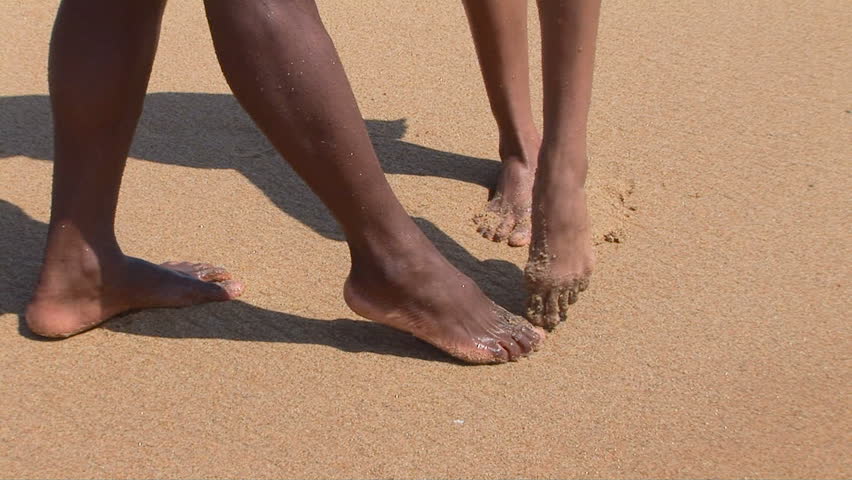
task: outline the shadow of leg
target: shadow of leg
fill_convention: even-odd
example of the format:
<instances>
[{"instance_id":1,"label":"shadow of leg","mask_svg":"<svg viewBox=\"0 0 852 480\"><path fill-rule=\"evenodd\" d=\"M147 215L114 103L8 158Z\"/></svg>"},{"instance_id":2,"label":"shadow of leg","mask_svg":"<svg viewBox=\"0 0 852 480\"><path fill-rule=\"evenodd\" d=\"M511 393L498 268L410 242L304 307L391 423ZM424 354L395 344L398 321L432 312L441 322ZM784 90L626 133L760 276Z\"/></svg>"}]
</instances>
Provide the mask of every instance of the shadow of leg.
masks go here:
<instances>
[{"instance_id":1,"label":"shadow of leg","mask_svg":"<svg viewBox=\"0 0 852 480\"><path fill-rule=\"evenodd\" d=\"M343 237L339 227L315 196L270 145L232 95L177 92L159 92L146 95L144 108L130 152L130 157L164 164L203 169L235 169L254 184L281 210L327 238L342 241ZM365 120L371 140L386 173L447 178L475 184L489 188L493 187L500 165L497 161L445 152L402 141L407 128L405 120L374 120ZM49 96L44 95L0 97L0 153L0 158L20 155L35 159L52 160L52 128Z\"/></svg>"},{"instance_id":2,"label":"shadow of leg","mask_svg":"<svg viewBox=\"0 0 852 480\"><path fill-rule=\"evenodd\" d=\"M348 319L324 320L312 319L264 309L239 301L234 301L179 309L157 309L124 314L106 322L103 327L113 331L136 335L169 338L216 338L240 341L273 342L326 345L343 351L356 353L365 352L434 361L456 362L453 358L412 336L372 322ZM0 199L0 267L0 314L17 314L19 331L22 336L35 340L45 340L29 331L22 316L37 277L42 259L43 242L47 232L47 225L30 217L19 207Z\"/></svg>"},{"instance_id":3,"label":"shadow of leg","mask_svg":"<svg viewBox=\"0 0 852 480\"><path fill-rule=\"evenodd\" d=\"M31 218L20 208L0 198L0 259L0 314L12 313L22 314L36 282L42 258L47 229L47 225Z\"/></svg>"},{"instance_id":4,"label":"shadow of leg","mask_svg":"<svg viewBox=\"0 0 852 480\"><path fill-rule=\"evenodd\" d=\"M407 129L405 118L391 121L377 120L365 120L374 147L385 173L435 177L451 179L479 185L490 189L495 185L500 166L498 161L467 156L433 149L401 140Z\"/></svg>"},{"instance_id":5,"label":"shadow of leg","mask_svg":"<svg viewBox=\"0 0 852 480\"><path fill-rule=\"evenodd\" d=\"M167 338L201 339L210 338L240 341L324 345L346 352L357 353L365 352L431 361L456 362L453 358L410 335L373 322L349 319L321 320L268 310L239 301L233 301L227 303L203 305L189 309L173 310L162 309L133 313L117 317L103 325L109 330L128 334Z\"/></svg>"}]
</instances>

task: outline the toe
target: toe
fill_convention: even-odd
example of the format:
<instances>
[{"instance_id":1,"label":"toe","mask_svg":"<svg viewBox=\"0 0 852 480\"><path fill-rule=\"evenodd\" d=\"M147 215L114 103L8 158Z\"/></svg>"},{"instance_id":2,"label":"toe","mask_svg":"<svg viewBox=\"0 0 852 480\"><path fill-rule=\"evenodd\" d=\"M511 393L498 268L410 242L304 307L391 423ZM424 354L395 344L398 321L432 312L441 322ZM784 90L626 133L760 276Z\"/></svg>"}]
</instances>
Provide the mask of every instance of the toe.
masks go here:
<instances>
[{"instance_id":1,"label":"toe","mask_svg":"<svg viewBox=\"0 0 852 480\"><path fill-rule=\"evenodd\" d=\"M542 326L542 316L544 308L543 304L543 300L540 294L534 293L529 296L528 302L526 316L531 323L535 325Z\"/></svg>"},{"instance_id":2,"label":"toe","mask_svg":"<svg viewBox=\"0 0 852 480\"><path fill-rule=\"evenodd\" d=\"M520 247L529 245L530 241L530 231L521 231L515 230L509 237L507 242L509 246L514 247Z\"/></svg>"},{"instance_id":3,"label":"toe","mask_svg":"<svg viewBox=\"0 0 852 480\"><path fill-rule=\"evenodd\" d=\"M525 217L524 219L516 223L512 232L508 238L508 245L515 247L525 246L530 243L531 233L529 219L529 217Z\"/></svg>"},{"instance_id":4,"label":"toe","mask_svg":"<svg viewBox=\"0 0 852 480\"><path fill-rule=\"evenodd\" d=\"M204 284L211 286L205 293L207 297L206 301L225 301L234 299L243 294L244 286L241 282L233 280L228 280L226 281L218 281Z\"/></svg>"},{"instance_id":5,"label":"toe","mask_svg":"<svg viewBox=\"0 0 852 480\"><path fill-rule=\"evenodd\" d=\"M521 348L523 354L526 355L534 350L534 345L530 338L520 331L516 331L512 333L512 336L515 341Z\"/></svg>"},{"instance_id":6,"label":"toe","mask_svg":"<svg viewBox=\"0 0 852 480\"><path fill-rule=\"evenodd\" d=\"M580 279L578 283L578 291L581 292L585 291L589 286L590 280L590 278L586 277L581 279Z\"/></svg>"},{"instance_id":7,"label":"toe","mask_svg":"<svg viewBox=\"0 0 852 480\"><path fill-rule=\"evenodd\" d=\"M579 297L579 292L576 290L572 288L573 289L567 289L565 293L565 295L567 298L567 303L570 305L576 303Z\"/></svg>"},{"instance_id":8,"label":"toe","mask_svg":"<svg viewBox=\"0 0 852 480\"><path fill-rule=\"evenodd\" d=\"M177 272L197 280L208 282L223 282L231 279L231 275L226 269L207 263L175 262L167 262L159 265L172 271Z\"/></svg>"},{"instance_id":9,"label":"toe","mask_svg":"<svg viewBox=\"0 0 852 480\"><path fill-rule=\"evenodd\" d=\"M544 336L543 331L529 325L521 325L514 329L512 333L513 338L521 347L524 355L527 355L537 350ZM542 334L538 334L540 330Z\"/></svg>"},{"instance_id":10,"label":"toe","mask_svg":"<svg viewBox=\"0 0 852 480\"><path fill-rule=\"evenodd\" d=\"M482 220L478 225L477 232L481 234L484 237L490 239L493 235L492 229L490 223L486 220Z\"/></svg>"},{"instance_id":11,"label":"toe","mask_svg":"<svg viewBox=\"0 0 852 480\"><path fill-rule=\"evenodd\" d=\"M500 224L495 231L492 240L497 242L501 242L506 240L509 236L513 230L516 224L516 218L512 215L506 215Z\"/></svg>"},{"instance_id":12,"label":"toe","mask_svg":"<svg viewBox=\"0 0 852 480\"><path fill-rule=\"evenodd\" d=\"M505 363L510 361L510 352L494 339L489 339L486 343L476 345L479 351L475 358L461 358L470 363L490 364L499 363Z\"/></svg>"},{"instance_id":13,"label":"toe","mask_svg":"<svg viewBox=\"0 0 852 480\"><path fill-rule=\"evenodd\" d=\"M560 292L559 297L559 314L562 321L567 320L567 314L568 306L572 303L571 299L572 291L569 289L565 289Z\"/></svg>"},{"instance_id":14,"label":"toe","mask_svg":"<svg viewBox=\"0 0 852 480\"><path fill-rule=\"evenodd\" d=\"M237 298L243 294L245 290L245 286L242 282L233 280L228 280L221 282L216 282L216 284L223 288L229 294L229 299L233 299Z\"/></svg>"},{"instance_id":15,"label":"toe","mask_svg":"<svg viewBox=\"0 0 852 480\"><path fill-rule=\"evenodd\" d=\"M511 361L515 361L521 358L525 353L523 348L511 337L507 336L507 338L501 339L498 343L504 350L508 352L508 359Z\"/></svg>"},{"instance_id":16,"label":"toe","mask_svg":"<svg viewBox=\"0 0 852 480\"><path fill-rule=\"evenodd\" d=\"M209 266L208 268L202 269L195 272L195 276L200 280L207 282L220 282L232 279L230 273L225 269L221 267Z\"/></svg>"},{"instance_id":17,"label":"toe","mask_svg":"<svg viewBox=\"0 0 852 480\"><path fill-rule=\"evenodd\" d=\"M554 328L560 321L559 296L559 290L554 289L547 293L547 297L544 303L544 310L543 319L544 327L550 329Z\"/></svg>"},{"instance_id":18,"label":"toe","mask_svg":"<svg viewBox=\"0 0 852 480\"><path fill-rule=\"evenodd\" d=\"M195 272L199 269L198 264L184 261L185 262L181 262L170 261L160 264L161 268L162 267L191 276L195 278L196 277Z\"/></svg>"},{"instance_id":19,"label":"toe","mask_svg":"<svg viewBox=\"0 0 852 480\"><path fill-rule=\"evenodd\" d=\"M532 332L527 335L531 338L533 347L533 351L539 350L541 346L544 342L547 337L547 334L544 329L536 326L531 325L527 328Z\"/></svg>"}]
</instances>

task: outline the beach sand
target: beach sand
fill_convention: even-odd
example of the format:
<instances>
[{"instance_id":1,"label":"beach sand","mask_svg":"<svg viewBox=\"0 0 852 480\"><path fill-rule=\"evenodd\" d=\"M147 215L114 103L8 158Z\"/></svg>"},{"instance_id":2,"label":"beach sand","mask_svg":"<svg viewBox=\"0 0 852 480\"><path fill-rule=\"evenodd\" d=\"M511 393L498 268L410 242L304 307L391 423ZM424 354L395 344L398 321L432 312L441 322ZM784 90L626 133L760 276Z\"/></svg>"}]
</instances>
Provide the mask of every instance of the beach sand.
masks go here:
<instances>
[{"instance_id":1,"label":"beach sand","mask_svg":"<svg viewBox=\"0 0 852 480\"><path fill-rule=\"evenodd\" d=\"M539 353L520 362L494 367L467 367L409 336L356 317L344 304L340 290L348 270L348 250L331 216L264 140L232 98L216 62L200 0L173 1L168 7L148 98L124 178L117 228L125 252L154 261L201 260L225 265L248 286L240 302L128 314L83 335L59 342L36 341L19 321L37 273L49 218L52 148L45 66L56 0L0 1L0 269L0 476L27 478L88 477L414 478L619 477L850 477L850 269L852 54L849 44L852 9L840 0L711 3L694 0L604 2L590 128L590 198L598 263L592 285ZM480 239L472 223L497 169L497 139L460 2L323 0L320 7L343 60L389 180L405 207L444 253L500 304L521 311L521 278L526 252ZM530 5L535 110L541 106L537 24Z\"/></svg>"}]
</instances>

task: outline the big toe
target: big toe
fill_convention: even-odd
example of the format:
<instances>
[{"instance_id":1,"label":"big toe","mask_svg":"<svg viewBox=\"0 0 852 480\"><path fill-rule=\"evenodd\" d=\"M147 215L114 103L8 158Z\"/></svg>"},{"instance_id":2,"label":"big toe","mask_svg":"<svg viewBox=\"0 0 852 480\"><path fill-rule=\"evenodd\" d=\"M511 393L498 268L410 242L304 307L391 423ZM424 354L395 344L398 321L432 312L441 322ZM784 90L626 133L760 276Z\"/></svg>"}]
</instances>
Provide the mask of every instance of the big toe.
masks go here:
<instances>
[{"instance_id":1,"label":"big toe","mask_svg":"<svg viewBox=\"0 0 852 480\"><path fill-rule=\"evenodd\" d=\"M526 246L530 243L531 235L531 229L529 216L527 215L521 220L517 222L512 232L508 238L508 245L514 247Z\"/></svg>"},{"instance_id":2,"label":"big toe","mask_svg":"<svg viewBox=\"0 0 852 480\"><path fill-rule=\"evenodd\" d=\"M216 281L211 284L218 286L221 291L217 293L217 299L221 299L223 301L232 300L237 298L243 294L245 288L242 282L234 280L226 280L224 281Z\"/></svg>"},{"instance_id":3,"label":"big toe","mask_svg":"<svg viewBox=\"0 0 852 480\"><path fill-rule=\"evenodd\" d=\"M167 296L177 295L172 301L168 302L176 306L182 306L212 302L219 302L232 300L239 297L244 292L244 286L241 282L234 280L225 280L227 281L214 282L194 281L190 284L173 292L166 292Z\"/></svg>"}]
</instances>

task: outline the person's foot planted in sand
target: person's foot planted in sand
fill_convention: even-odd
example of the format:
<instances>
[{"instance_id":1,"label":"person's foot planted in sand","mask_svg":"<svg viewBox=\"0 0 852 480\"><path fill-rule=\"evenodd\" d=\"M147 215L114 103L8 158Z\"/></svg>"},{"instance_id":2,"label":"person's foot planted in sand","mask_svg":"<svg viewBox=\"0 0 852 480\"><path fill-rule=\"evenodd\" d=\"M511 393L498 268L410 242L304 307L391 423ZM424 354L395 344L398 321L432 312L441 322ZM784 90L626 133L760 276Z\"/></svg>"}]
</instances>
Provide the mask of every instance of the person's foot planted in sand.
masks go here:
<instances>
[{"instance_id":1,"label":"person's foot planted in sand","mask_svg":"<svg viewBox=\"0 0 852 480\"><path fill-rule=\"evenodd\" d=\"M541 342L544 333L493 304L472 281L452 267L430 243L399 204L383 174L340 61L313 1L205 0L207 15L219 63L235 96L280 153L328 207L342 227L352 254L352 271L346 287L346 299L358 314L413 334L461 360L473 363L499 363L529 355ZM54 193L45 264L26 318L32 331L50 336L68 336L92 327L121 311L159 306L169 307L235 298L243 286L215 267L182 264L159 267L123 256L115 238L114 225L119 189L128 151L141 110L154 57L165 1L117 2L109 0L64 0L60 6L51 43L49 78L55 132Z\"/></svg>"},{"instance_id":2,"label":"person's foot planted in sand","mask_svg":"<svg viewBox=\"0 0 852 480\"><path fill-rule=\"evenodd\" d=\"M540 140L533 118L530 95L527 31L527 2L523 0L464 0L465 7L491 107L499 131L499 150L502 166L492 198L474 219L478 230L485 238L513 246L530 245L525 277L528 299L527 317L534 324L551 329L567 318L568 308L587 287L595 261L584 188L587 170L586 132L600 4L599 0L538 1L542 43L544 130Z\"/></svg>"}]
</instances>

